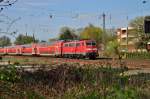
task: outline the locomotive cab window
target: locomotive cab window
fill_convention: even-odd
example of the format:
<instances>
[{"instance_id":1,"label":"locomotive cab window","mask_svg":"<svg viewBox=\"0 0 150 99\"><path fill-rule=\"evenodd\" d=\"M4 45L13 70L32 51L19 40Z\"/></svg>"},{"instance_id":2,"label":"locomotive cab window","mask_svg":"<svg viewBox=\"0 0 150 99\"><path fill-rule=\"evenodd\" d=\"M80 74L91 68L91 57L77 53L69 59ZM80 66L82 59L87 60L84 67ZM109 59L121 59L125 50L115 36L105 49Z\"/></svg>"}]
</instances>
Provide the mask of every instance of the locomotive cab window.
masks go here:
<instances>
[{"instance_id":1,"label":"locomotive cab window","mask_svg":"<svg viewBox=\"0 0 150 99\"><path fill-rule=\"evenodd\" d=\"M92 46L96 46L96 42L92 42Z\"/></svg>"},{"instance_id":2,"label":"locomotive cab window","mask_svg":"<svg viewBox=\"0 0 150 99\"><path fill-rule=\"evenodd\" d=\"M92 41L94 42L87 42L86 45L89 46L96 46L96 42Z\"/></svg>"}]
</instances>

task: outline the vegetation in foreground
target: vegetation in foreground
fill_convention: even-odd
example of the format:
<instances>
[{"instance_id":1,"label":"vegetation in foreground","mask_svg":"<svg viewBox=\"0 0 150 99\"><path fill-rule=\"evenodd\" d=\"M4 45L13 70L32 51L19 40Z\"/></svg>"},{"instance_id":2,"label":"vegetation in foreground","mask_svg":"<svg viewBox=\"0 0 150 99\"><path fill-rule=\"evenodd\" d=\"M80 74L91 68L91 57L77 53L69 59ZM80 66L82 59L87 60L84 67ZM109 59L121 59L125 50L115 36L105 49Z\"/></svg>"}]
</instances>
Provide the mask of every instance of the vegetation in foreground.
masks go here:
<instances>
[{"instance_id":1,"label":"vegetation in foreground","mask_svg":"<svg viewBox=\"0 0 150 99\"><path fill-rule=\"evenodd\" d=\"M52 98L73 99L125 99L148 99L150 96L150 85L149 87L150 81L150 74L141 74L134 76L124 76L123 72L127 69L113 69L109 67L105 68L101 67L102 68L90 68L90 66L86 66L86 68L77 68L76 64L70 65L66 64L62 64L60 65L59 65L55 68L47 71L43 70L39 70L34 72L28 72L21 70L17 70L14 66L10 66L6 68L1 68L0 71L0 99L21 99L19 98L28 99L48 99Z\"/></svg>"}]
</instances>

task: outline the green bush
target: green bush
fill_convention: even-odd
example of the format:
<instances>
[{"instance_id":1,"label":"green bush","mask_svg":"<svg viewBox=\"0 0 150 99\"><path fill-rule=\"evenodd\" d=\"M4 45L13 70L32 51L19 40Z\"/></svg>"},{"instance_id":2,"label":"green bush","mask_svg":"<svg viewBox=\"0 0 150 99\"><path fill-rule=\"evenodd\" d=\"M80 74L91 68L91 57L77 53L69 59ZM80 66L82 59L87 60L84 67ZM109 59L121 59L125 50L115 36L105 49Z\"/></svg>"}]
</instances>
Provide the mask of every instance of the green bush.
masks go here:
<instances>
[{"instance_id":1,"label":"green bush","mask_svg":"<svg viewBox=\"0 0 150 99\"><path fill-rule=\"evenodd\" d=\"M5 67L0 69L0 80L11 82L15 82L15 81L19 80L20 77L19 76L17 73L17 70L15 66L14 65L10 65Z\"/></svg>"},{"instance_id":2,"label":"green bush","mask_svg":"<svg viewBox=\"0 0 150 99\"><path fill-rule=\"evenodd\" d=\"M23 71L18 75L17 69L13 66L5 67L7 68L2 68L0 71L1 82L0 83L0 92L3 92L3 96L7 95L11 98L10 94L14 94L14 99L18 99L16 97L28 99L39 99L50 98L50 97L58 99L60 98L63 99L145 99L141 97L148 97L150 96L149 92L150 76L149 74L141 74L133 76L125 76L123 72L127 70L125 68L117 69L119 68L103 67L97 67L95 68L88 66L84 68L65 64L66 65L61 65L53 69L47 70L48 71L43 70L39 70L34 72L27 72ZM21 80L19 79L21 76ZM5 99L9 99L9 98L5 98Z\"/></svg>"},{"instance_id":3,"label":"green bush","mask_svg":"<svg viewBox=\"0 0 150 99\"><path fill-rule=\"evenodd\" d=\"M27 91L25 95L26 98L29 99L46 99L44 97L40 95L33 91Z\"/></svg>"}]
</instances>

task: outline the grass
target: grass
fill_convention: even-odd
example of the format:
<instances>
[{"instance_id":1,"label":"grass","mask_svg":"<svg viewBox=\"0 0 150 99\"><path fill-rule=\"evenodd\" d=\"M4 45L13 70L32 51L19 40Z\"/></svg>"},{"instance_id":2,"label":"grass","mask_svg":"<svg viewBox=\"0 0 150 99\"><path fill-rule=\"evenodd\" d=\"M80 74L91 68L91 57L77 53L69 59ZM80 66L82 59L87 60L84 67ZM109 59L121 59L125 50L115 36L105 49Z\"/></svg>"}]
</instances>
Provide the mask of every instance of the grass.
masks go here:
<instances>
[{"instance_id":1,"label":"grass","mask_svg":"<svg viewBox=\"0 0 150 99\"><path fill-rule=\"evenodd\" d=\"M2 62L3 61L8 61L6 62L10 61L11 63L15 65L19 64L31 64L29 63L34 64L48 64L52 61L48 60L46 60L44 61L40 59L31 57L30 59L29 57L27 58L23 57L25 58L3 58ZM16 63L17 63L18 64L16 64Z\"/></svg>"},{"instance_id":2,"label":"grass","mask_svg":"<svg viewBox=\"0 0 150 99\"><path fill-rule=\"evenodd\" d=\"M119 69L112 69L109 65L108 67L90 68L90 65L85 68L80 67L76 66L78 64L69 65L71 64L62 64L60 65L59 65L55 68L48 71L40 70L33 72L19 72L14 68L11 66L7 68L4 68L0 70L0 76L4 75L8 78L12 78L11 79L4 79L4 78L0 80L0 99L21 99L19 98L28 99L49 99L54 98L59 99L57 98L68 99L149 99L150 97L150 92L149 94L150 88L150 74L142 74L131 76L124 76L122 72L126 70L121 68Z\"/></svg>"},{"instance_id":3,"label":"grass","mask_svg":"<svg viewBox=\"0 0 150 99\"><path fill-rule=\"evenodd\" d=\"M125 57L128 59L150 59L150 53L148 52L134 52L132 53L121 53L127 56Z\"/></svg>"}]
</instances>

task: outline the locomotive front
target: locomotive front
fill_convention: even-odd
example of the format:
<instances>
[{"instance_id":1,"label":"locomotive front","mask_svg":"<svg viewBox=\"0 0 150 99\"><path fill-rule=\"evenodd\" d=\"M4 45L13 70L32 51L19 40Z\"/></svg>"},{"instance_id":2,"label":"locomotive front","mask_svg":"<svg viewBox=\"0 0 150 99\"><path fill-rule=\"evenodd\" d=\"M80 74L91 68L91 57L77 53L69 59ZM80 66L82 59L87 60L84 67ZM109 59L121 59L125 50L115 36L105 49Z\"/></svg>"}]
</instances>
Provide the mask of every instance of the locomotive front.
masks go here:
<instances>
[{"instance_id":1,"label":"locomotive front","mask_svg":"<svg viewBox=\"0 0 150 99\"><path fill-rule=\"evenodd\" d=\"M95 59L98 55L98 51L96 43L94 40L87 40L86 43L86 56L91 59Z\"/></svg>"}]
</instances>

